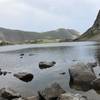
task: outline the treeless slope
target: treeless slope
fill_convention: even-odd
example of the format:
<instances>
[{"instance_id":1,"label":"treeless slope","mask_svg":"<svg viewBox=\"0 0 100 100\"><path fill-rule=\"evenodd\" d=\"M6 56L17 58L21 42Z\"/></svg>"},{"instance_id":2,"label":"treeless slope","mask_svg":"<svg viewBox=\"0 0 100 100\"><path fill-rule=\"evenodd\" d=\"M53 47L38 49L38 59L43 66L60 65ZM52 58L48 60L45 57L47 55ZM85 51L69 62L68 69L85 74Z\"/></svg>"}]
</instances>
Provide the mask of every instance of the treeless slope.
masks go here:
<instances>
[{"instance_id":1,"label":"treeless slope","mask_svg":"<svg viewBox=\"0 0 100 100\"><path fill-rule=\"evenodd\" d=\"M82 41L100 41L100 9L99 12L95 21L92 27L90 28L83 34L78 38L75 40Z\"/></svg>"},{"instance_id":2,"label":"treeless slope","mask_svg":"<svg viewBox=\"0 0 100 100\"><path fill-rule=\"evenodd\" d=\"M25 40L29 40L44 39L65 39L72 40L78 37L79 36L79 32L76 31L72 29L61 29L45 32L41 33L43 32L39 33L40 32L31 32L16 30L7 29L3 28L0 28L0 40L12 42L16 43L17 42L22 42L22 44Z\"/></svg>"}]
</instances>

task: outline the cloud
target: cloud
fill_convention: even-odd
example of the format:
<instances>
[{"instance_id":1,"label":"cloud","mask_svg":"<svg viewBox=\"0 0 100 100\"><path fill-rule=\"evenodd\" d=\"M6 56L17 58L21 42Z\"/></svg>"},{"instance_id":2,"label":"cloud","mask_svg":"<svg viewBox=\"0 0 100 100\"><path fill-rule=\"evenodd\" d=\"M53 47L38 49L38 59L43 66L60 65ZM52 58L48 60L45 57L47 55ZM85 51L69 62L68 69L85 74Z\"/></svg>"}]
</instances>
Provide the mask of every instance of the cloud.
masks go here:
<instances>
[{"instance_id":1,"label":"cloud","mask_svg":"<svg viewBox=\"0 0 100 100\"><path fill-rule=\"evenodd\" d=\"M63 0L0 0L0 26L3 27L13 28L17 29L35 31L45 31L50 30L61 27L68 28L72 28L77 30L81 32L83 32L89 27L93 24L93 22L95 19L97 13L99 9L100 0L69 0L71 1Z\"/></svg>"}]
</instances>

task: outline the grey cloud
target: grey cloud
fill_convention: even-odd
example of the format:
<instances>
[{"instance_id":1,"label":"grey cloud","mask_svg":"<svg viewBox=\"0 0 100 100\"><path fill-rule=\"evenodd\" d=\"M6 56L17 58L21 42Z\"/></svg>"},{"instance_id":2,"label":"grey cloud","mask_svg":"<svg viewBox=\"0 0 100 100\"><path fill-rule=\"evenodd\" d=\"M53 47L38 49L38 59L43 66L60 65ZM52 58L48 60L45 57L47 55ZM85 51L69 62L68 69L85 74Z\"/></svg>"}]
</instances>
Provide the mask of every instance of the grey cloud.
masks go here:
<instances>
[{"instance_id":1,"label":"grey cloud","mask_svg":"<svg viewBox=\"0 0 100 100\"><path fill-rule=\"evenodd\" d=\"M91 26L94 20L99 9L100 0L0 0L0 26L3 27L17 28L18 29L34 31L44 31L53 29L61 27L68 28L73 28L77 30L82 32L86 30L89 26Z\"/></svg>"}]
</instances>

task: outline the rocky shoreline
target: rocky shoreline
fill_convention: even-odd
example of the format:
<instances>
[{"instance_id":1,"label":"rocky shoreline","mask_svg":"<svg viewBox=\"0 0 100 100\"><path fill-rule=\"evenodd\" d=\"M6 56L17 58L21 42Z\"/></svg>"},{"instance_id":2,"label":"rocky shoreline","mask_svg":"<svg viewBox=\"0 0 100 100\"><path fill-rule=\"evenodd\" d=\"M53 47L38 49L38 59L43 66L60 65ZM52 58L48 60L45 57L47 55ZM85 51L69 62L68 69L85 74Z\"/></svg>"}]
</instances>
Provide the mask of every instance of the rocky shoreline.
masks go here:
<instances>
[{"instance_id":1,"label":"rocky shoreline","mask_svg":"<svg viewBox=\"0 0 100 100\"><path fill-rule=\"evenodd\" d=\"M78 94L68 92L70 91L66 91L57 83L52 83L54 84L50 84L52 85L48 87L43 90L39 90L37 94L38 94L37 96L27 97L23 97L21 94L10 88L4 88L0 89L0 100L87 100L89 99L85 96L78 93ZM70 88L78 90L89 91L90 89L94 89L95 90L99 93L100 89L100 79L95 75L94 68L98 66L97 62L92 62L94 63L89 63L85 64L83 63L78 63L74 65L69 68L70 82L69 81ZM20 80L24 82L28 82L32 81L32 80L34 77L34 75L30 73L26 72L21 72L13 74L13 76ZM45 62L47 61L43 62L43 61L39 63L39 68L42 69L46 69L54 66L56 63L55 61L49 62ZM11 74L11 72L4 71L3 72L0 68L0 71L1 75ZM59 74L63 75L67 73L66 72L62 72ZM22 54L21 56L23 56ZM6 74L4 73L6 72Z\"/></svg>"},{"instance_id":2,"label":"rocky shoreline","mask_svg":"<svg viewBox=\"0 0 100 100\"><path fill-rule=\"evenodd\" d=\"M87 97L80 94L75 94L67 92L57 83L53 83L52 85L48 87L43 90L38 91L38 95L37 96L27 97L27 98L20 96L22 95L13 90L9 88L4 88L0 89L0 100L88 100Z\"/></svg>"}]
</instances>

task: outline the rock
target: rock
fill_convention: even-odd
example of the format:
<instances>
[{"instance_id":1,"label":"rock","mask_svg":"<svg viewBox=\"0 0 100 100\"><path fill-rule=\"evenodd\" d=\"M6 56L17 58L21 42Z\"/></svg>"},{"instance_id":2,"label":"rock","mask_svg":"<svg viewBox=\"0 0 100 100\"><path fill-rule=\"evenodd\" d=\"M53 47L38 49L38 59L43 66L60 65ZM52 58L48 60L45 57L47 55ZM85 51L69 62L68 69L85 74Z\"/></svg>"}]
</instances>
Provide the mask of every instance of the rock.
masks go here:
<instances>
[{"instance_id":1,"label":"rock","mask_svg":"<svg viewBox=\"0 0 100 100\"><path fill-rule=\"evenodd\" d=\"M23 58L23 56L19 57L22 58Z\"/></svg>"},{"instance_id":2,"label":"rock","mask_svg":"<svg viewBox=\"0 0 100 100\"><path fill-rule=\"evenodd\" d=\"M8 74L7 73L5 70L3 73L4 76Z\"/></svg>"},{"instance_id":3,"label":"rock","mask_svg":"<svg viewBox=\"0 0 100 100\"><path fill-rule=\"evenodd\" d=\"M11 74L11 72L3 71L2 70L0 67L0 75L4 75L4 76L8 74Z\"/></svg>"},{"instance_id":4,"label":"rock","mask_svg":"<svg viewBox=\"0 0 100 100\"><path fill-rule=\"evenodd\" d=\"M21 98L17 98L11 100L28 100L28 99L20 97Z\"/></svg>"},{"instance_id":5,"label":"rock","mask_svg":"<svg viewBox=\"0 0 100 100\"><path fill-rule=\"evenodd\" d=\"M70 79L70 83L69 83L71 88L74 88L80 90L86 91L92 88L91 86L91 82L96 79L96 76L92 67L89 65L88 64L86 65L82 63L78 63L80 64L77 64L73 66L69 69Z\"/></svg>"},{"instance_id":6,"label":"rock","mask_svg":"<svg viewBox=\"0 0 100 100\"><path fill-rule=\"evenodd\" d=\"M48 68L53 66L57 63L54 61L50 62L40 62L39 64L39 68L42 69Z\"/></svg>"},{"instance_id":7,"label":"rock","mask_svg":"<svg viewBox=\"0 0 100 100\"><path fill-rule=\"evenodd\" d=\"M100 91L100 78L96 79L95 80L91 82L93 89Z\"/></svg>"},{"instance_id":8,"label":"rock","mask_svg":"<svg viewBox=\"0 0 100 100\"><path fill-rule=\"evenodd\" d=\"M67 72L63 72L59 74L64 75L67 74L65 73Z\"/></svg>"},{"instance_id":9,"label":"rock","mask_svg":"<svg viewBox=\"0 0 100 100\"><path fill-rule=\"evenodd\" d=\"M0 75L2 75L2 71L0 67Z\"/></svg>"},{"instance_id":10,"label":"rock","mask_svg":"<svg viewBox=\"0 0 100 100\"><path fill-rule=\"evenodd\" d=\"M24 97L17 98L12 100L39 100L37 96L33 96L32 97L22 98Z\"/></svg>"},{"instance_id":11,"label":"rock","mask_svg":"<svg viewBox=\"0 0 100 100\"><path fill-rule=\"evenodd\" d=\"M9 88L3 88L1 89L0 90L0 96L3 98L10 100L12 100L12 99L21 97L21 95L13 90Z\"/></svg>"},{"instance_id":12,"label":"rock","mask_svg":"<svg viewBox=\"0 0 100 100\"><path fill-rule=\"evenodd\" d=\"M72 61L74 62L78 60L73 59Z\"/></svg>"},{"instance_id":13,"label":"rock","mask_svg":"<svg viewBox=\"0 0 100 100\"><path fill-rule=\"evenodd\" d=\"M24 56L24 53L21 53L20 56Z\"/></svg>"},{"instance_id":14,"label":"rock","mask_svg":"<svg viewBox=\"0 0 100 100\"><path fill-rule=\"evenodd\" d=\"M29 82L32 81L33 77L34 77L33 74L25 72L20 72L16 74L14 74L14 78L15 77L25 82Z\"/></svg>"},{"instance_id":15,"label":"rock","mask_svg":"<svg viewBox=\"0 0 100 100\"><path fill-rule=\"evenodd\" d=\"M92 68L96 67L97 66L97 62L95 62L91 63L93 62L87 64L87 65Z\"/></svg>"},{"instance_id":16,"label":"rock","mask_svg":"<svg viewBox=\"0 0 100 100\"><path fill-rule=\"evenodd\" d=\"M29 56L32 56L36 54L31 54L30 52Z\"/></svg>"},{"instance_id":17,"label":"rock","mask_svg":"<svg viewBox=\"0 0 100 100\"><path fill-rule=\"evenodd\" d=\"M43 91L39 91L38 93L39 95L39 99L42 100L53 100L57 99L60 94L65 93L65 92L60 86L58 83L55 83L53 84L49 87L44 89Z\"/></svg>"},{"instance_id":18,"label":"rock","mask_svg":"<svg viewBox=\"0 0 100 100\"><path fill-rule=\"evenodd\" d=\"M12 72L2 71L2 75L4 75L4 76L8 74L12 74L10 73Z\"/></svg>"},{"instance_id":19,"label":"rock","mask_svg":"<svg viewBox=\"0 0 100 100\"><path fill-rule=\"evenodd\" d=\"M66 93L62 94L58 97L58 99L56 100L88 100L87 97L83 96L79 94Z\"/></svg>"},{"instance_id":20,"label":"rock","mask_svg":"<svg viewBox=\"0 0 100 100\"><path fill-rule=\"evenodd\" d=\"M0 71L0 75L2 75L2 71Z\"/></svg>"},{"instance_id":21,"label":"rock","mask_svg":"<svg viewBox=\"0 0 100 100\"><path fill-rule=\"evenodd\" d=\"M38 96L33 96L31 97L27 97L27 100L39 100Z\"/></svg>"},{"instance_id":22,"label":"rock","mask_svg":"<svg viewBox=\"0 0 100 100\"><path fill-rule=\"evenodd\" d=\"M9 100L7 99L0 97L0 100Z\"/></svg>"}]
</instances>

